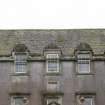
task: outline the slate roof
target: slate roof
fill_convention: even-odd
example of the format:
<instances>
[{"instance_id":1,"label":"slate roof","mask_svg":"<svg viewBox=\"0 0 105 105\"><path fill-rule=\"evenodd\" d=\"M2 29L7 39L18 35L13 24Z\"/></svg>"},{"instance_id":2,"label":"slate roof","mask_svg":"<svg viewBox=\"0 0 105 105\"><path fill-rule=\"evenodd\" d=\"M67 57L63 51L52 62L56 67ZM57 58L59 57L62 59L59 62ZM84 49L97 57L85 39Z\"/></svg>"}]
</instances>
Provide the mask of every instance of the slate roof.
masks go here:
<instances>
[{"instance_id":1,"label":"slate roof","mask_svg":"<svg viewBox=\"0 0 105 105\"><path fill-rule=\"evenodd\" d=\"M25 29L23 30L0 30L0 55L7 55L11 54L11 52L16 44L23 44L27 47L30 52L30 53L34 53L43 54L43 49L47 47L45 46L48 46L48 44L53 43L58 46L58 47L62 49L62 53L65 55L72 55L74 51L75 48L81 43L85 43L89 44L92 49L95 55L96 54L104 54L105 48L105 29L52 29L46 30L48 29L43 30L37 29Z\"/></svg>"}]
</instances>

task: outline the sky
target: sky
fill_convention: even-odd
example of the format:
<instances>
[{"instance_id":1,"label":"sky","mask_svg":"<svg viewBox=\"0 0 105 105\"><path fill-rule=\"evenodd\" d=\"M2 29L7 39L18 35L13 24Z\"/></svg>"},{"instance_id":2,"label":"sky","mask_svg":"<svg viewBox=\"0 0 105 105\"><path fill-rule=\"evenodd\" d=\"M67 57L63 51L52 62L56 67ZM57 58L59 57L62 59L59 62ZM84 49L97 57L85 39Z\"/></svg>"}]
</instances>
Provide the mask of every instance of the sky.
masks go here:
<instances>
[{"instance_id":1,"label":"sky","mask_svg":"<svg viewBox=\"0 0 105 105\"><path fill-rule=\"evenodd\" d=\"M68 29L93 28L105 28L105 0L0 0L0 29Z\"/></svg>"}]
</instances>

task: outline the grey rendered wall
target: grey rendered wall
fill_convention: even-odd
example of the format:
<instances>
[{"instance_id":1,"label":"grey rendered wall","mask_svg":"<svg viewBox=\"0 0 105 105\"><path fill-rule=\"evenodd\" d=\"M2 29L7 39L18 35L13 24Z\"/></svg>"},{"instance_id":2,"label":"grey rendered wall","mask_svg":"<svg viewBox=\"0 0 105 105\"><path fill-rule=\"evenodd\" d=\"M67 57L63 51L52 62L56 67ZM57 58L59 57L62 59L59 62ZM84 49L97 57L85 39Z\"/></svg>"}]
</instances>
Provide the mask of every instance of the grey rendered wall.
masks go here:
<instances>
[{"instance_id":1,"label":"grey rendered wall","mask_svg":"<svg viewBox=\"0 0 105 105\"><path fill-rule=\"evenodd\" d=\"M105 62L103 61L94 61L94 67L91 69L94 69L94 75L77 75L75 71L75 62L73 61L63 61L61 62L62 72L60 78L62 89L61 89L64 94L63 97L63 105L68 105L68 102L70 105L74 105L75 103L75 94L78 93L96 93L96 105L104 105L105 95ZM29 62L28 64L29 74L31 75L24 76L22 77L21 82L17 84L17 88L15 85L12 85L11 84L11 80L15 80L13 77L15 76L10 74L10 73L13 68L13 63L11 62L0 62L0 105L9 105L10 103L10 94L12 93L19 92L26 93L30 93L30 105L42 105L43 103L43 97L41 92L43 91L45 87L44 80L46 77L44 72L45 70L45 63L44 61L40 62L34 61L36 62ZM10 88L14 88L15 86L15 90ZM14 84L14 82L12 83L13 84ZM17 79L17 76L16 77ZM29 79L26 79L27 78ZM22 85L23 84L25 85Z\"/></svg>"}]
</instances>

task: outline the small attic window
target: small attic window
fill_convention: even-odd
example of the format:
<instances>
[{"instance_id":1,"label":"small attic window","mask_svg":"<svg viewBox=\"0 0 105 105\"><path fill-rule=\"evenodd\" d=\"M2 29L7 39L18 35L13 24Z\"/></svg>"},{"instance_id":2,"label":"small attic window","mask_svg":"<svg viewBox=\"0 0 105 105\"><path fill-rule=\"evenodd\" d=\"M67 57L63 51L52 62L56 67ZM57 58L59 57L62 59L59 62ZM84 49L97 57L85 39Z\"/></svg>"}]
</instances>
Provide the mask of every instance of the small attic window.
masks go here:
<instances>
[{"instance_id":1,"label":"small attic window","mask_svg":"<svg viewBox=\"0 0 105 105\"><path fill-rule=\"evenodd\" d=\"M89 47L91 46L86 43L80 43L77 47L75 53L77 60L77 73L82 74L87 74L91 73L91 61L90 61L92 49L93 48Z\"/></svg>"},{"instance_id":2,"label":"small attic window","mask_svg":"<svg viewBox=\"0 0 105 105\"><path fill-rule=\"evenodd\" d=\"M59 47L54 43L51 43L47 45L44 49L44 54L46 61L46 72L50 74L50 73L54 73L52 74L56 73L55 74L60 72L60 64L59 59L61 55L61 51Z\"/></svg>"},{"instance_id":3,"label":"small attic window","mask_svg":"<svg viewBox=\"0 0 105 105\"><path fill-rule=\"evenodd\" d=\"M14 48L13 49L14 65L14 72L17 73L26 73L27 71L27 66L26 68L27 64L27 56L28 48L23 44L16 44Z\"/></svg>"},{"instance_id":4,"label":"small attic window","mask_svg":"<svg viewBox=\"0 0 105 105\"><path fill-rule=\"evenodd\" d=\"M15 60L14 64L15 68L15 73L26 73L27 71L27 66L26 68L27 64L27 59L26 61L27 57L25 54L15 54L14 56Z\"/></svg>"},{"instance_id":5,"label":"small attic window","mask_svg":"<svg viewBox=\"0 0 105 105\"><path fill-rule=\"evenodd\" d=\"M52 53L46 55L46 65L47 73L55 73L59 72L59 55L57 54L50 54Z\"/></svg>"}]
</instances>

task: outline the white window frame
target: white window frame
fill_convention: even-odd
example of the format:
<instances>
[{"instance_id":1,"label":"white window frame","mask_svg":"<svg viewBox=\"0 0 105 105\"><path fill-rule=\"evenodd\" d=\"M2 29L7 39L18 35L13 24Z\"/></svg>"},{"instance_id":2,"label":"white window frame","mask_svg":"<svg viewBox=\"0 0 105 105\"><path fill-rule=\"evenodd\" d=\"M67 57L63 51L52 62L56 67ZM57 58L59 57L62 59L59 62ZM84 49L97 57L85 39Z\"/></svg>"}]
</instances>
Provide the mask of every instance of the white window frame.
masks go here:
<instances>
[{"instance_id":1,"label":"white window frame","mask_svg":"<svg viewBox=\"0 0 105 105\"><path fill-rule=\"evenodd\" d=\"M22 54L15 54L14 57L15 58L14 65L14 72L18 74L21 73L19 74L23 73L27 73L27 61L26 60L22 61L24 60L20 61L18 61L16 60L16 56L21 55ZM22 66L23 63L26 67L25 66L25 70L21 70L17 71L16 69L18 68L16 67L18 62L19 63L22 64L19 66ZM24 55L23 54L23 56L24 56Z\"/></svg>"},{"instance_id":2,"label":"white window frame","mask_svg":"<svg viewBox=\"0 0 105 105\"><path fill-rule=\"evenodd\" d=\"M46 55L46 59L59 59L59 54L55 53L50 53ZM53 56L53 57L52 58L52 56Z\"/></svg>"},{"instance_id":3,"label":"white window frame","mask_svg":"<svg viewBox=\"0 0 105 105\"><path fill-rule=\"evenodd\" d=\"M84 59L80 59L82 60L78 59L77 64L77 72L80 74L89 74L91 72L90 69L91 65L90 60ZM80 70L79 65L81 64L81 65L86 63L79 63L80 62L89 62L88 65L89 65L88 69L89 67L88 71L84 71L84 72Z\"/></svg>"},{"instance_id":4,"label":"white window frame","mask_svg":"<svg viewBox=\"0 0 105 105\"><path fill-rule=\"evenodd\" d=\"M90 59L90 54L88 53L79 53L78 55L77 53L77 58L80 59Z\"/></svg>"},{"instance_id":5,"label":"white window frame","mask_svg":"<svg viewBox=\"0 0 105 105\"><path fill-rule=\"evenodd\" d=\"M77 56L77 67L76 65L77 71L76 69L77 73L82 74L87 74L91 73L91 66L90 55L91 57L90 53L86 53L85 51L85 53L81 52L82 53L78 53ZM82 65L86 63L84 62L89 62L87 64L89 65L88 69L89 67L88 71L84 70L86 71L81 71L79 67L80 64ZM80 61L81 63L79 63ZM84 63L82 63L82 62L83 62Z\"/></svg>"},{"instance_id":6,"label":"white window frame","mask_svg":"<svg viewBox=\"0 0 105 105\"><path fill-rule=\"evenodd\" d=\"M46 57L46 69L47 73L58 73L60 70L59 57L59 55L57 54L47 54ZM57 67L56 70L51 70L53 71L49 70L48 65L49 65L49 61L55 62L54 61L55 59ZM53 56L52 55L56 57L52 58L54 57L50 57L48 56Z\"/></svg>"},{"instance_id":7,"label":"white window frame","mask_svg":"<svg viewBox=\"0 0 105 105\"><path fill-rule=\"evenodd\" d=\"M20 70L18 71L16 66L17 66L17 64L18 63L25 63L24 66L26 66L27 66L27 62L23 62L25 61L21 62L23 61L20 62L15 62L15 68L14 66L15 70L15 73L27 73L27 67L25 67L25 70ZM24 65L21 65L23 64L19 65L18 66L22 66Z\"/></svg>"}]
</instances>

